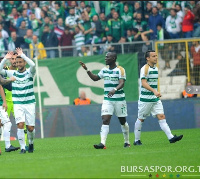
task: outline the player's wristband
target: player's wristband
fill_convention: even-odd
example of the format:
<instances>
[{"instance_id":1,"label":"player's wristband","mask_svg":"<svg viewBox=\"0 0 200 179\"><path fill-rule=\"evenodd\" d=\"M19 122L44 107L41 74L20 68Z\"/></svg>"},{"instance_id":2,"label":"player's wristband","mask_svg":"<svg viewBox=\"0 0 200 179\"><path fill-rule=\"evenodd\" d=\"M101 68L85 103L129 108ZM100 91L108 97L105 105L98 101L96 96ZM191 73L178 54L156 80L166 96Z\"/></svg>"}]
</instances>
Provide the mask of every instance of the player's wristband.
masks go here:
<instances>
[{"instance_id":1,"label":"player's wristband","mask_svg":"<svg viewBox=\"0 0 200 179\"><path fill-rule=\"evenodd\" d=\"M115 91L117 91L117 88L114 88Z\"/></svg>"},{"instance_id":2,"label":"player's wristband","mask_svg":"<svg viewBox=\"0 0 200 179\"><path fill-rule=\"evenodd\" d=\"M89 72L91 70L88 69L85 71Z\"/></svg>"}]
</instances>

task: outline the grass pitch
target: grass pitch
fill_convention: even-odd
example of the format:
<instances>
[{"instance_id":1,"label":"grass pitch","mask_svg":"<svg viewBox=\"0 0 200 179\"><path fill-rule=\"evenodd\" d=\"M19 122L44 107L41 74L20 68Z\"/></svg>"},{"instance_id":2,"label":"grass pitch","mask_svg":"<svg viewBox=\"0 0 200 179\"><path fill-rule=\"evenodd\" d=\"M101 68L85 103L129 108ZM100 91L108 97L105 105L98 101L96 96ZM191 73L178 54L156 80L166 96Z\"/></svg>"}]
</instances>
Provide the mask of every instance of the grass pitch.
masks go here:
<instances>
[{"instance_id":1,"label":"grass pitch","mask_svg":"<svg viewBox=\"0 0 200 179\"><path fill-rule=\"evenodd\" d=\"M173 134L183 134L184 136L182 140L174 144L170 144L163 131L151 132L143 132L141 138L143 145L141 146L133 146L134 134L130 134L131 148L123 148L123 134L109 134L107 140L107 150L97 150L93 148L93 144L99 143L100 139L99 135L72 137L37 139L35 141L35 146L36 150L32 153L27 153L21 156L18 151L7 153L4 152L4 141L0 142L2 151L2 155L0 157L1 167L0 178L149 178L149 174L151 178L200 178L200 169L195 172L181 172L183 166L194 166L196 170L200 164L200 157L199 153L200 143L200 129L189 129L185 130L173 130ZM179 172L163 172L159 171L155 172L131 172L131 166L150 166L170 166L174 167L181 166L177 168ZM130 172L121 172L121 166L128 166ZM16 146L19 146L18 140L11 143Z\"/></svg>"}]
</instances>

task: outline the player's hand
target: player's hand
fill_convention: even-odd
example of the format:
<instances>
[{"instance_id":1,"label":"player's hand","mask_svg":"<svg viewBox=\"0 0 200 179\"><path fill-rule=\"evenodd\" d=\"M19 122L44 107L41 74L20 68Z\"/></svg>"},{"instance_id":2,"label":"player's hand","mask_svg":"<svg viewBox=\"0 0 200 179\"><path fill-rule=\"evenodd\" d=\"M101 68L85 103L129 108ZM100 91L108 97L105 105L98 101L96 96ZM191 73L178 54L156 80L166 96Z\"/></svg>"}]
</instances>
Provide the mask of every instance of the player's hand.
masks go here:
<instances>
[{"instance_id":1,"label":"player's hand","mask_svg":"<svg viewBox=\"0 0 200 179\"><path fill-rule=\"evenodd\" d=\"M109 99L111 97L115 94L115 90L113 90L115 89L111 90L108 94Z\"/></svg>"},{"instance_id":2,"label":"player's hand","mask_svg":"<svg viewBox=\"0 0 200 179\"><path fill-rule=\"evenodd\" d=\"M16 48L16 51L20 57L23 53L22 48Z\"/></svg>"},{"instance_id":3,"label":"player's hand","mask_svg":"<svg viewBox=\"0 0 200 179\"><path fill-rule=\"evenodd\" d=\"M85 64L81 61L79 61L80 65L86 70L87 70L87 68Z\"/></svg>"},{"instance_id":4,"label":"player's hand","mask_svg":"<svg viewBox=\"0 0 200 179\"><path fill-rule=\"evenodd\" d=\"M5 56L6 59L11 59L13 55L13 52L8 52Z\"/></svg>"},{"instance_id":5,"label":"player's hand","mask_svg":"<svg viewBox=\"0 0 200 179\"><path fill-rule=\"evenodd\" d=\"M7 109L7 104L6 103L7 102L3 103L2 108L3 106L3 110L4 108L6 113Z\"/></svg>"},{"instance_id":6,"label":"player's hand","mask_svg":"<svg viewBox=\"0 0 200 179\"><path fill-rule=\"evenodd\" d=\"M156 97L161 97L161 94L157 91L155 89L154 94Z\"/></svg>"},{"instance_id":7,"label":"player's hand","mask_svg":"<svg viewBox=\"0 0 200 179\"><path fill-rule=\"evenodd\" d=\"M12 77L9 78L12 82L16 80L16 78L12 76Z\"/></svg>"}]
</instances>

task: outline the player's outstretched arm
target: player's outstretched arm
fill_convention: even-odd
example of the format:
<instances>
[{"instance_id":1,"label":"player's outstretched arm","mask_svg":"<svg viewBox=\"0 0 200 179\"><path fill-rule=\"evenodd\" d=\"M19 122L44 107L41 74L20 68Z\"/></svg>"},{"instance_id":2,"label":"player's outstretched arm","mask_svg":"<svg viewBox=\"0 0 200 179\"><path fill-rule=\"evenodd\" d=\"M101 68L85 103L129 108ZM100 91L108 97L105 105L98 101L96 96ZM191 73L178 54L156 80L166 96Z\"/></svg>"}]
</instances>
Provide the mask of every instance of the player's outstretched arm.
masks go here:
<instances>
[{"instance_id":1,"label":"player's outstretched arm","mask_svg":"<svg viewBox=\"0 0 200 179\"><path fill-rule=\"evenodd\" d=\"M29 58L24 54L21 48L16 48L16 51L18 54L20 56L29 64L30 68L30 72L34 74L36 70L35 67L35 63Z\"/></svg>"},{"instance_id":2,"label":"player's outstretched arm","mask_svg":"<svg viewBox=\"0 0 200 179\"><path fill-rule=\"evenodd\" d=\"M161 94L157 91L151 87L148 85L150 84L148 84L146 79L142 79L142 86L148 90L154 93L155 96L160 97L161 97Z\"/></svg>"},{"instance_id":3,"label":"player's outstretched arm","mask_svg":"<svg viewBox=\"0 0 200 179\"><path fill-rule=\"evenodd\" d=\"M3 76L0 76L0 85L7 85L16 80L15 77L10 77L9 79L5 79L1 77Z\"/></svg>"},{"instance_id":4,"label":"player's outstretched arm","mask_svg":"<svg viewBox=\"0 0 200 179\"><path fill-rule=\"evenodd\" d=\"M82 61L79 61L80 65L87 71L87 73L89 76L93 81L97 81L101 79L100 78L99 76L92 73L86 66Z\"/></svg>"}]
</instances>

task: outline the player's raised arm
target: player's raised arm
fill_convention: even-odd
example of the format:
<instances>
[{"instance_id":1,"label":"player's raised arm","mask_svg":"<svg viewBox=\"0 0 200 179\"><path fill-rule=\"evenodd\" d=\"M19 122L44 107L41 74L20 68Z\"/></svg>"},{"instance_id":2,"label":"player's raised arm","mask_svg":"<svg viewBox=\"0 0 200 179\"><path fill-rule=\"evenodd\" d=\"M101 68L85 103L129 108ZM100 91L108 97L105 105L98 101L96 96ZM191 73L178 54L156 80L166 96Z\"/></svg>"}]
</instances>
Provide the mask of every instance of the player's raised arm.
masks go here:
<instances>
[{"instance_id":1,"label":"player's raised arm","mask_svg":"<svg viewBox=\"0 0 200 179\"><path fill-rule=\"evenodd\" d=\"M24 54L21 48L16 48L16 51L18 54L20 56L29 64L30 68L30 72L34 74L36 70L35 67L35 63L29 58Z\"/></svg>"},{"instance_id":2,"label":"player's raised arm","mask_svg":"<svg viewBox=\"0 0 200 179\"><path fill-rule=\"evenodd\" d=\"M3 59L0 64L0 74L5 75L7 75L5 70L3 69L7 59L8 59L12 58L13 54L13 52L8 52Z\"/></svg>"},{"instance_id":3,"label":"player's raised arm","mask_svg":"<svg viewBox=\"0 0 200 179\"><path fill-rule=\"evenodd\" d=\"M80 65L87 71L87 73L89 76L93 81L97 81L101 79L98 75L93 74L86 66L82 61L79 61Z\"/></svg>"}]
</instances>

